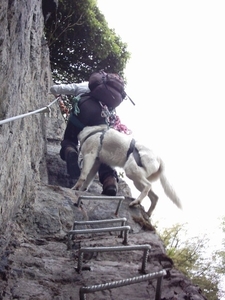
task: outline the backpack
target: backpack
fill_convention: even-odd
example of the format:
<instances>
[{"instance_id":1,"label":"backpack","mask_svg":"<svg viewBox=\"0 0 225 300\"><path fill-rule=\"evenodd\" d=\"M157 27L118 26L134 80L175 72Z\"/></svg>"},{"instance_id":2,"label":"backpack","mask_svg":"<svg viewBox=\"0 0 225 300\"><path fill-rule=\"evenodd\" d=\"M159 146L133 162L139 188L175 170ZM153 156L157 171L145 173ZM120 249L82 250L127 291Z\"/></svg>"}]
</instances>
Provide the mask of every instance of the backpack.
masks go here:
<instances>
[{"instance_id":1,"label":"backpack","mask_svg":"<svg viewBox=\"0 0 225 300\"><path fill-rule=\"evenodd\" d=\"M127 97L126 93L124 89L125 85L124 80L117 74L111 73L107 73L102 70L101 71L92 73L89 79L89 83L90 95L97 100L108 106L109 108L113 109L120 105L120 103Z\"/></svg>"}]
</instances>

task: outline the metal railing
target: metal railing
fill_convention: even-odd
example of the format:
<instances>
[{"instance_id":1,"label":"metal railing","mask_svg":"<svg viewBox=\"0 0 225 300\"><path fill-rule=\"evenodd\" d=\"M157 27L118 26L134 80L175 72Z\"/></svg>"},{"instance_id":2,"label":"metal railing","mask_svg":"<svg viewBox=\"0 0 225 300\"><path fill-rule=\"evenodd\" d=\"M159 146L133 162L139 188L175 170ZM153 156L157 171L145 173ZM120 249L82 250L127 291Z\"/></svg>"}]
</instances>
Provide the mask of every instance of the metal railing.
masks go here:
<instances>
[{"instance_id":1,"label":"metal railing","mask_svg":"<svg viewBox=\"0 0 225 300\"><path fill-rule=\"evenodd\" d=\"M78 261L77 272L81 274L82 268L83 257L84 253L104 252L130 251L137 250L143 250L143 254L142 265L140 271L141 273L146 274L146 268L147 260L151 247L150 245L145 244L143 245L121 246L117 246L99 247L83 247L79 249Z\"/></svg>"},{"instance_id":2,"label":"metal railing","mask_svg":"<svg viewBox=\"0 0 225 300\"><path fill-rule=\"evenodd\" d=\"M123 196L80 196L78 199L77 203L77 207L80 207L81 201L84 200L118 200L119 202L116 210L115 213L116 217L118 215L120 207L121 207L122 201L126 198Z\"/></svg>"},{"instance_id":3,"label":"metal railing","mask_svg":"<svg viewBox=\"0 0 225 300\"><path fill-rule=\"evenodd\" d=\"M155 300L160 300L161 298L161 287L163 276L167 275L165 270L162 270L157 272L151 273L144 275L139 276L125 279L117 281L109 282L104 284L94 285L83 287L81 287L79 291L80 299L81 300L86 300L86 294L88 293L92 293L97 291L101 291L105 290L124 286L128 285L142 282L146 280L157 279L156 292L155 296Z\"/></svg>"}]
</instances>

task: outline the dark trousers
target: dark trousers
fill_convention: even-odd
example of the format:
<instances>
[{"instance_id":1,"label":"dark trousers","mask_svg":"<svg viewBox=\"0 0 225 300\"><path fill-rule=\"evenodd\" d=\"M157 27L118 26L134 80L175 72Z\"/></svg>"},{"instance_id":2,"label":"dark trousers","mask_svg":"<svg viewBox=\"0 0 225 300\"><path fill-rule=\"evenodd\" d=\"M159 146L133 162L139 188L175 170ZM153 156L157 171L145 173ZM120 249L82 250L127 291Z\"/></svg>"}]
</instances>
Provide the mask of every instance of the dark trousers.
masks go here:
<instances>
[{"instance_id":1,"label":"dark trousers","mask_svg":"<svg viewBox=\"0 0 225 300\"><path fill-rule=\"evenodd\" d=\"M88 126L93 126L98 125L105 124L105 118L101 116L102 110L100 104L94 99L89 96L82 96L79 102L79 107L80 111L78 115L76 116L72 114L69 119L64 135L63 141L61 143L60 157L64 160L66 160L65 153L68 147L76 148L78 144L78 135L82 129L79 123L83 123L83 127ZM101 164L98 172L99 176L99 180L102 184L107 177L112 176L118 180L117 174L116 170L105 164Z\"/></svg>"}]
</instances>

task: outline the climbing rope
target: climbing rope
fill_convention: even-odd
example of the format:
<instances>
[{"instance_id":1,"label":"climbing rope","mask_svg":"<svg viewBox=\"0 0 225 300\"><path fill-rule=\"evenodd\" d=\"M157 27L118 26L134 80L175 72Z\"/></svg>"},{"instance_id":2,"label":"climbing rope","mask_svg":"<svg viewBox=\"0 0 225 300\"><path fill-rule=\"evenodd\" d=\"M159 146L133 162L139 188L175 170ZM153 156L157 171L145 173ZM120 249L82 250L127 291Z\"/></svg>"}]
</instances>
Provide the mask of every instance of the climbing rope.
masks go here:
<instances>
[{"instance_id":1,"label":"climbing rope","mask_svg":"<svg viewBox=\"0 0 225 300\"><path fill-rule=\"evenodd\" d=\"M51 113L50 106L54 104L55 102L59 100L59 97L58 97L48 105L42 108L23 114L16 116L3 120L0 121L0 125L2 125L2 124L10 122L24 117L43 112Z\"/></svg>"}]
</instances>

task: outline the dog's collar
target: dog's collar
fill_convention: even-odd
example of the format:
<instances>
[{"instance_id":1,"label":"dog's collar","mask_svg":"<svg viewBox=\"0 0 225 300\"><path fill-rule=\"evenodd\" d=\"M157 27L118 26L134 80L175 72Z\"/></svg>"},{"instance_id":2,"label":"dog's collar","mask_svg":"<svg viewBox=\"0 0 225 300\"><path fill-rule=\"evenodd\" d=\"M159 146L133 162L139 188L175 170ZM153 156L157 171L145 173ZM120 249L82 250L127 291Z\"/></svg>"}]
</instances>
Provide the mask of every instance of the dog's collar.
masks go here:
<instances>
[{"instance_id":1,"label":"dog's collar","mask_svg":"<svg viewBox=\"0 0 225 300\"><path fill-rule=\"evenodd\" d=\"M132 153L133 153L133 156L138 166L142 167L142 165L140 155L138 151L135 146L135 142L136 143L134 139L132 139L130 145L130 146L127 152L127 156L126 156L128 160L129 155Z\"/></svg>"}]
</instances>

